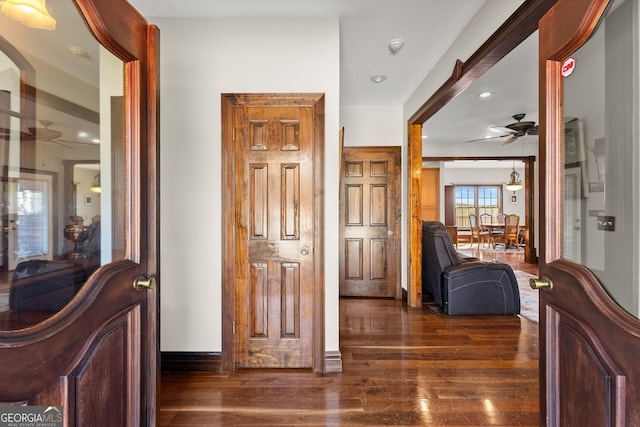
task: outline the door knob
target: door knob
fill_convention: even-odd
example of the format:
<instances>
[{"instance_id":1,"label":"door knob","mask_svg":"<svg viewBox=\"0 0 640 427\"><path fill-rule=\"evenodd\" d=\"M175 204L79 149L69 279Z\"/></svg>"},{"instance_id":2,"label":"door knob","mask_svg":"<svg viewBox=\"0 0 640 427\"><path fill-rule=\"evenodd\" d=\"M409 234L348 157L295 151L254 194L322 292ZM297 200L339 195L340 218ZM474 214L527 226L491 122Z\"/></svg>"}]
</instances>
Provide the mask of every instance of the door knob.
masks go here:
<instances>
[{"instance_id":1,"label":"door knob","mask_svg":"<svg viewBox=\"0 0 640 427\"><path fill-rule=\"evenodd\" d=\"M140 291L144 289L150 289L155 287L156 283L156 279L153 277L147 277L142 275L136 277L133 282L133 286L135 290Z\"/></svg>"},{"instance_id":2,"label":"door knob","mask_svg":"<svg viewBox=\"0 0 640 427\"><path fill-rule=\"evenodd\" d=\"M310 250L309 251L309 247L305 246L303 246L300 250L300 254L304 256L308 255Z\"/></svg>"},{"instance_id":3,"label":"door knob","mask_svg":"<svg viewBox=\"0 0 640 427\"><path fill-rule=\"evenodd\" d=\"M533 278L529 280L529 283L531 288L536 290L543 289L552 289L553 285L552 281L548 278L544 277L540 278Z\"/></svg>"}]
</instances>

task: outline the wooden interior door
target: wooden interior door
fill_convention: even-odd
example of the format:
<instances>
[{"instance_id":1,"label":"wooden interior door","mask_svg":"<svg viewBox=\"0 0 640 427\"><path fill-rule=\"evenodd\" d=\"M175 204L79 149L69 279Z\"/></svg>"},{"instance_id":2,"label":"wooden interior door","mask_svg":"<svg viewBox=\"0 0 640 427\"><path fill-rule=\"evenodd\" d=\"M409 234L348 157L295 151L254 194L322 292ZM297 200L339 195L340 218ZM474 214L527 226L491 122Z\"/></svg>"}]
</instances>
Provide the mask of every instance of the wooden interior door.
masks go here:
<instances>
[{"instance_id":1,"label":"wooden interior door","mask_svg":"<svg viewBox=\"0 0 640 427\"><path fill-rule=\"evenodd\" d=\"M637 64L638 0L616 1L607 9L609 1L560 0L540 21L540 134L541 244L540 273L543 279L535 284L554 287L540 290L540 339L541 425L556 426L631 426L640 424L640 365L636 362L640 349L640 326L638 304L637 237L638 207L633 205L638 186L637 165L638 134L638 72ZM598 192L585 192L563 197L563 190L568 182L596 176L593 169L596 165L588 151L600 139L607 145L597 165L606 164L606 171L591 188ZM576 139L569 139L563 128L576 117L585 126ZM581 241L582 251L574 251L571 247ZM565 229L580 224L580 230ZM573 239L574 232L580 233L580 239ZM579 189L579 184L568 184Z\"/></svg>"},{"instance_id":2,"label":"wooden interior door","mask_svg":"<svg viewBox=\"0 0 640 427\"><path fill-rule=\"evenodd\" d=\"M315 145L319 143L315 130L319 120L308 96L242 95L229 95L224 100L231 103L236 158L235 185L235 322L236 368L311 368L313 364L314 302L316 286L316 269L321 268L314 253L323 249L317 243L316 233L321 232L316 225L315 194L316 180L320 178L314 164Z\"/></svg>"},{"instance_id":3,"label":"wooden interior door","mask_svg":"<svg viewBox=\"0 0 640 427\"><path fill-rule=\"evenodd\" d=\"M422 221L440 221L440 205L439 201L440 187L440 183L439 179L440 175L440 168L422 168L422 195L421 199L422 203Z\"/></svg>"},{"instance_id":4,"label":"wooden interior door","mask_svg":"<svg viewBox=\"0 0 640 427\"><path fill-rule=\"evenodd\" d=\"M340 206L340 296L380 297L400 297L399 266L399 232L400 208L399 195L400 147L345 147L343 154L343 171Z\"/></svg>"},{"instance_id":5,"label":"wooden interior door","mask_svg":"<svg viewBox=\"0 0 640 427\"><path fill-rule=\"evenodd\" d=\"M18 102L0 112L0 116L9 116L10 129L2 129L11 143L11 156L0 166L9 196L23 207L16 210L22 229L16 241L11 270L2 275L0 318L1 405L58 407L65 426L157 426L158 326L158 290L152 280L140 280L136 283L154 287L138 291L132 286L137 277L152 278L158 273L157 169L159 157L156 133L157 100L158 32L125 0L60 0L52 11L60 31L27 30L48 39L42 42L50 47L52 57L41 56L30 73L20 73L20 84L7 89ZM57 42L59 33L72 33L75 40L92 51L92 60L100 64L93 76L96 86L94 108L81 107L75 100L80 94L73 75L56 80L41 63L56 63ZM65 160L89 158L100 164L101 193L89 191L90 182L74 182L73 199L83 199L81 206L66 205L62 182L72 177L62 176ZM3 13L0 19L0 48L21 71L29 47L12 32ZM112 96L124 96L126 106L119 120L110 117L109 101ZM78 130L98 130L100 142L79 141ZM37 260L29 259L34 250L48 250L47 256ZM120 201L119 216L111 214L112 204ZM70 141L58 143L47 137L55 134ZM109 123L121 122L119 129L109 131ZM116 176L125 177L124 185L116 187ZM98 41L112 54L99 52ZM52 86L56 89L56 96L46 91ZM113 153L127 153L121 160ZM40 181L39 175L50 177Z\"/></svg>"}]
</instances>

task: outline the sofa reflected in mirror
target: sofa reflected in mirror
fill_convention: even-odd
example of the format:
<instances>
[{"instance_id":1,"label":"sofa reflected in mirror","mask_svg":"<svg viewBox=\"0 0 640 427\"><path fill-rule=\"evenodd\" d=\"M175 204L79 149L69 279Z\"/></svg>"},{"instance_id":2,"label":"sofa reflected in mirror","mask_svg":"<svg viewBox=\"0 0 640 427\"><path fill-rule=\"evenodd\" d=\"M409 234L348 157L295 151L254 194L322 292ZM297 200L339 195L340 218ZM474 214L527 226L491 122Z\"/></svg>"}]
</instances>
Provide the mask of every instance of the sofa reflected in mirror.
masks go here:
<instances>
[{"instance_id":1,"label":"sofa reflected in mirror","mask_svg":"<svg viewBox=\"0 0 640 427\"><path fill-rule=\"evenodd\" d=\"M422 290L423 298L428 294L448 315L471 315L490 314L511 315L520 314L520 296L517 281L510 265L502 263L482 261L476 258L467 258L456 252L454 244L446 227L438 221L422 221Z\"/></svg>"},{"instance_id":2,"label":"sofa reflected in mirror","mask_svg":"<svg viewBox=\"0 0 640 427\"><path fill-rule=\"evenodd\" d=\"M89 277L100 266L100 216L95 216L90 225L83 225L81 217L70 217L70 223L64 228L64 237L73 244L73 249L63 257L51 260L45 259L32 259L20 261L10 275L9 280L8 310L0 310L0 329L5 330L13 330L27 328L47 319L70 303L73 298L81 289Z\"/></svg>"}]
</instances>

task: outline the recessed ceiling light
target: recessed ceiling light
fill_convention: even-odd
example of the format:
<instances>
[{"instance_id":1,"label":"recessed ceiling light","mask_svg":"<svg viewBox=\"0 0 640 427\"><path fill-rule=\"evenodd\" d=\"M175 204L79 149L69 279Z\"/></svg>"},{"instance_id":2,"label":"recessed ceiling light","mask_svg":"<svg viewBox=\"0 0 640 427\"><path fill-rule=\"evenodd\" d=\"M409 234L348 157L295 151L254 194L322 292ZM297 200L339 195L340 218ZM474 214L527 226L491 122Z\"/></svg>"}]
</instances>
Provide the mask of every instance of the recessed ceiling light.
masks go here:
<instances>
[{"instance_id":1,"label":"recessed ceiling light","mask_svg":"<svg viewBox=\"0 0 640 427\"><path fill-rule=\"evenodd\" d=\"M381 83L388 79L387 75L383 74L374 74L376 75L371 76L370 80L375 83Z\"/></svg>"},{"instance_id":2,"label":"recessed ceiling light","mask_svg":"<svg viewBox=\"0 0 640 427\"><path fill-rule=\"evenodd\" d=\"M429 137L426 135L422 135L422 139L426 139Z\"/></svg>"},{"instance_id":3,"label":"recessed ceiling light","mask_svg":"<svg viewBox=\"0 0 640 427\"><path fill-rule=\"evenodd\" d=\"M491 96L492 94L493 93L489 91L485 91L480 93L477 95L479 98L487 98Z\"/></svg>"}]
</instances>

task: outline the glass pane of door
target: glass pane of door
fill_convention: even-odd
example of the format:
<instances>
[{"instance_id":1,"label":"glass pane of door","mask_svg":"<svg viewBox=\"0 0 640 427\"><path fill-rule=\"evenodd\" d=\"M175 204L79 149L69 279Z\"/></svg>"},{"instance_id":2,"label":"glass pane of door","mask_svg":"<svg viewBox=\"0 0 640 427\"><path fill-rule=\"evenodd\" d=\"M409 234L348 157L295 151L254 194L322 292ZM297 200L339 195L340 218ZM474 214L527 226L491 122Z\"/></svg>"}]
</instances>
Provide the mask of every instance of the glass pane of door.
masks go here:
<instances>
[{"instance_id":1,"label":"glass pane of door","mask_svg":"<svg viewBox=\"0 0 640 427\"><path fill-rule=\"evenodd\" d=\"M88 30L73 1L49 2L49 11L56 21L55 30L34 28L0 13L0 249L0 330L13 330L29 327L46 319L66 306L100 266L125 257L124 221L125 203L124 65L98 43Z\"/></svg>"},{"instance_id":2,"label":"glass pane of door","mask_svg":"<svg viewBox=\"0 0 640 427\"><path fill-rule=\"evenodd\" d=\"M638 268L640 229L638 196L640 157L638 146L638 102L640 97L638 57L638 43L639 27L638 0L615 0L610 4L606 14L589 40L564 63L564 135L563 148L564 170L564 192L559 198L563 204L563 258L585 265L596 275L615 300L625 309L637 317L639 312L639 285Z\"/></svg>"}]
</instances>

